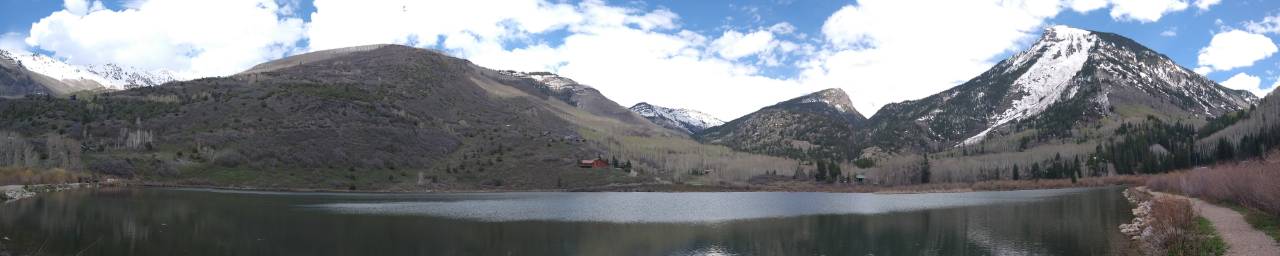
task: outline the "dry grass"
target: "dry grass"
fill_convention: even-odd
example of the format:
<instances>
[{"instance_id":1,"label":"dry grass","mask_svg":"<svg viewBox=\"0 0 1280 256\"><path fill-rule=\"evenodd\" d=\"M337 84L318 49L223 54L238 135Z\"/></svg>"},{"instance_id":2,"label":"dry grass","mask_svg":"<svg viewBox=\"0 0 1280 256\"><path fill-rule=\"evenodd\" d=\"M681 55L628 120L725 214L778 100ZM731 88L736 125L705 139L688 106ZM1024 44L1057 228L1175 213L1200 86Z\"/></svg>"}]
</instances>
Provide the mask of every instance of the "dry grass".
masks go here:
<instances>
[{"instance_id":1,"label":"dry grass","mask_svg":"<svg viewBox=\"0 0 1280 256\"><path fill-rule=\"evenodd\" d=\"M1234 204L1268 213L1274 216L1280 216L1280 162L1266 161L1251 161L1234 164L1222 165L1149 177L1146 185L1155 190L1186 195L1219 203ZM1271 160L1280 158L1280 153L1272 154Z\"/></svg>"},{"instance_id":2,"label":"dry grass","mask_svg":"<svg viewBox=\"0 0 1280 256\"><path fill-rule=\"evenodd\" d=\"M86 176L82 173L67 171L62 169L36 170L25 168L0 168L0 185L20 185L43 184L75 183Z\"/></svg>"},{"instance_id":3,"label":"dry grass","mask_svg":"<svg viewBox=\"0 0 1280 256\"><path fill-rule=\"evenodd\" d=\"M1137 247L1146 255L1223 255L1226 250L1226 244L1215 231L1212 225L1208 220L1196 215L1190 201L1186 199L1162 196L1154 196L1146 191L1139 189L1130 189L1125 192L1126 197L1137 206L1134 210L1135 220L1130 224L1121 225L1121 232L1131 236L1137 243Z\"/></svg>"}]
</instances>

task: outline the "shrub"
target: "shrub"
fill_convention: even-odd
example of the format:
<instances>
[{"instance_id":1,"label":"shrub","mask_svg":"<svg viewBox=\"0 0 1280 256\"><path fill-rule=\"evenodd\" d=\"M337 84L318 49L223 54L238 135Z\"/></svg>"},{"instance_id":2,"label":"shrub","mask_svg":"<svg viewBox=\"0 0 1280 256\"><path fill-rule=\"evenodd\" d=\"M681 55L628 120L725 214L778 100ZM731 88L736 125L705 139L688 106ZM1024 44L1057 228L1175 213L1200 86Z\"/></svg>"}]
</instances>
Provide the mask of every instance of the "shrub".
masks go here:
<instances>
[{"instance_id":1,"label":"shrub","mask_svg":"<svg viewBox=\"0 0 1280 256\"><path fill-rule=\"evenodd\" d=\"M1177 193L1222 203L1237 204L1245 207L1259 210L1275 216L1280 216L1280 186L1275 184L1280 184L1280 164L1264 162L1247 162L1238 164L1217 166L1212 168L1204 168L1151 177L1147 182L1147 186L1155 190Z\"/></svg>"}]
</instances>

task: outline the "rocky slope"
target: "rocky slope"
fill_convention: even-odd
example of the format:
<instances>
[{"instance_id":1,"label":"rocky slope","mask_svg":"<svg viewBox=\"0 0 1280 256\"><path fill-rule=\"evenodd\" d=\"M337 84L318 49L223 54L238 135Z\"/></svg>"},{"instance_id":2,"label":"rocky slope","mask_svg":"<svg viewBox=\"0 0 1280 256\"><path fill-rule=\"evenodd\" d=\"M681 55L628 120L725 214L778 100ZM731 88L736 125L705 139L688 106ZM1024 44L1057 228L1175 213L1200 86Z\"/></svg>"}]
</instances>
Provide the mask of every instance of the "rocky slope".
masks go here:
<instances>
[{"instance_id":1,"label":"rocky slope","mask_svg":"<svg viewBox=\"0 0 1280 256\"><path fill-rule=\"evenodd\" d=\"M700 132L706 129L724 124L725 122L709 115L695 110L669 108L653 105L645 102L641 102L629 108L632 111L654 123L663 127L687 134L692 134Z\"/></svg>"},{"instance_id":2,"label":"rocky slope","mask_svg":"<svg viewBox=\"0 0 1280 256\"><path fill-rule=\"evenodd\" d=\"M827 89L773 105L715 127L710 128L694 135L697 139L706 143L723 145L744 151L784 156L800 159L826 158L833 159L850 159L855 157L860 148L855 142L860 140L858 130L867 119L854 109L846 93L840 89Z\"/></svg>"},{"instance_id":3,"label":"rocky slope","mask_svg":"<svg viewBox=\"0 0 1280 256\"><path fill-rule=\"evenodd\" d=\"M989 138L1034 129L1038 138L1073 136L1074 129L1098 123L1102 119L1123 120L1151 115L1170 120L1199 120L1248 107L1257 99L1248 93L1229 89L1176 64L1166 56L1153 51L1127 38L1115 34L1083 30L1064 26L1054 26L1045 29L1043 36L1028 49L1012 56L970 81L926 98L887 105L871 118L867 128L865 145L896 149L921 150L937 150L958 145L980 143Z\"/></svg>"}]
</instances>

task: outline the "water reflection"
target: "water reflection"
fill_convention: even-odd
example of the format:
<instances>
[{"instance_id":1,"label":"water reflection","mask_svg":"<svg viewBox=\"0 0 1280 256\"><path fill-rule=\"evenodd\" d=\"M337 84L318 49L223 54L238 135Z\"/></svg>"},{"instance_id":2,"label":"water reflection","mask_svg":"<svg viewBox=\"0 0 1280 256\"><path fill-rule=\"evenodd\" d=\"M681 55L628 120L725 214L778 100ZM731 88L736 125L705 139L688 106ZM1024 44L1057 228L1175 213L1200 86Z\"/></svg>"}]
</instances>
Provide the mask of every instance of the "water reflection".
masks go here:
<instances>
[{"instance_id":1,"label":"water reflection","mask_svg":"<svg viewBox=\"0 0 1280 256\"><path fill-rule=\"evenodd\" d=\"M68 255L83 251L87 255L738 255L1107 255L1121 238L1114 228L1131 216L1117 188L1102 189L923 195L874 195L762 193L710 193L688 194L639 193L527 193L458 195L239 193L182 190L130 189L71 191L0 205L0 235L12 238L2 246L23 252Z\"/></svg>"}]
</instances>

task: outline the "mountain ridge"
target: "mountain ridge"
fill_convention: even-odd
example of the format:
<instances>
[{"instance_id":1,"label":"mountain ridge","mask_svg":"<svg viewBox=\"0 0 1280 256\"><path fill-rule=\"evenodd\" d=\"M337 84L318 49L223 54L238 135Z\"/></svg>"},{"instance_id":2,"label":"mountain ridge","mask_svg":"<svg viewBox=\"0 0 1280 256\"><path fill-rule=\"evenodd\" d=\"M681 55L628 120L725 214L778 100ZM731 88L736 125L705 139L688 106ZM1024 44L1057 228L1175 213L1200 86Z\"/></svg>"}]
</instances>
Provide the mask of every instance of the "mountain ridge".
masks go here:
<instances>
[{"instance_id":1,"label":"mountain ridge","mask_svg":"<svg viewBox=\"0 0 1280 256\"><path fill-rule=\"evenodd\" d=\"M1173 119L1203 119L1247 107L1256 99L1244 92L1228 89L1202 76L1175 64L1170 59L1127 38L1115 34L1078 29L1060 25L1049 27L1037 42L1027 49L1009 57L973 79L944 91L922 99L889 104L871 118L867 145L888 148L937 149L959 145L973 145L985 140L992 133L1010 134L1028 127L1040 128L1049 137L1069 136L1071 127L1105 118L1140 118L1146 113L1157 113Z\"/></svg>"},{"instance_id":2,"label":"mountain ridge","mask_svg":"<svg viewBox=\"0 0 1280 256\"><path fill-rule=\"evenodd\" d=\"M12 73L30 72L43 77L39 79L34 79L35 83L46 89L39 92L63 95L81 91L104 90L122 90L137 87L154 86L174 81L181 80L176 74L165 70L149 71L110 63L98 65L72 65L50 57L39 54L13 50L0 49L0 62L5 63L4 68L15 69Z\"/></svg>"},{"instance_id":3,"label":"mountain ridge","mask_svg":"<svg viewBox=\"0 0 1280 256\"><path fill-rule=\"evenodd\" d=\"M661 126L687 134L694 134L709 128L725 124L725 122L710 115L695 110L679 108L668 108L650 104L646 102L639 102L628 109Z\"/></svg>"},{"instance_id":4,"label":"mountain ridge","mask_svg":"<svg viewBox=\"0 0 1280 256\"><path fill-rule=\"evenodd\" d=\"M829 158L836 159L852 159L860 148L852 143L858 141L858 130L867 119L854 109L848 96L842 89L835 88L818 91L772 105L717 126L695 133L694 137L705 143L722 145L743 151L783 156L798 159Z\"/></svg>"}]
</instances>

